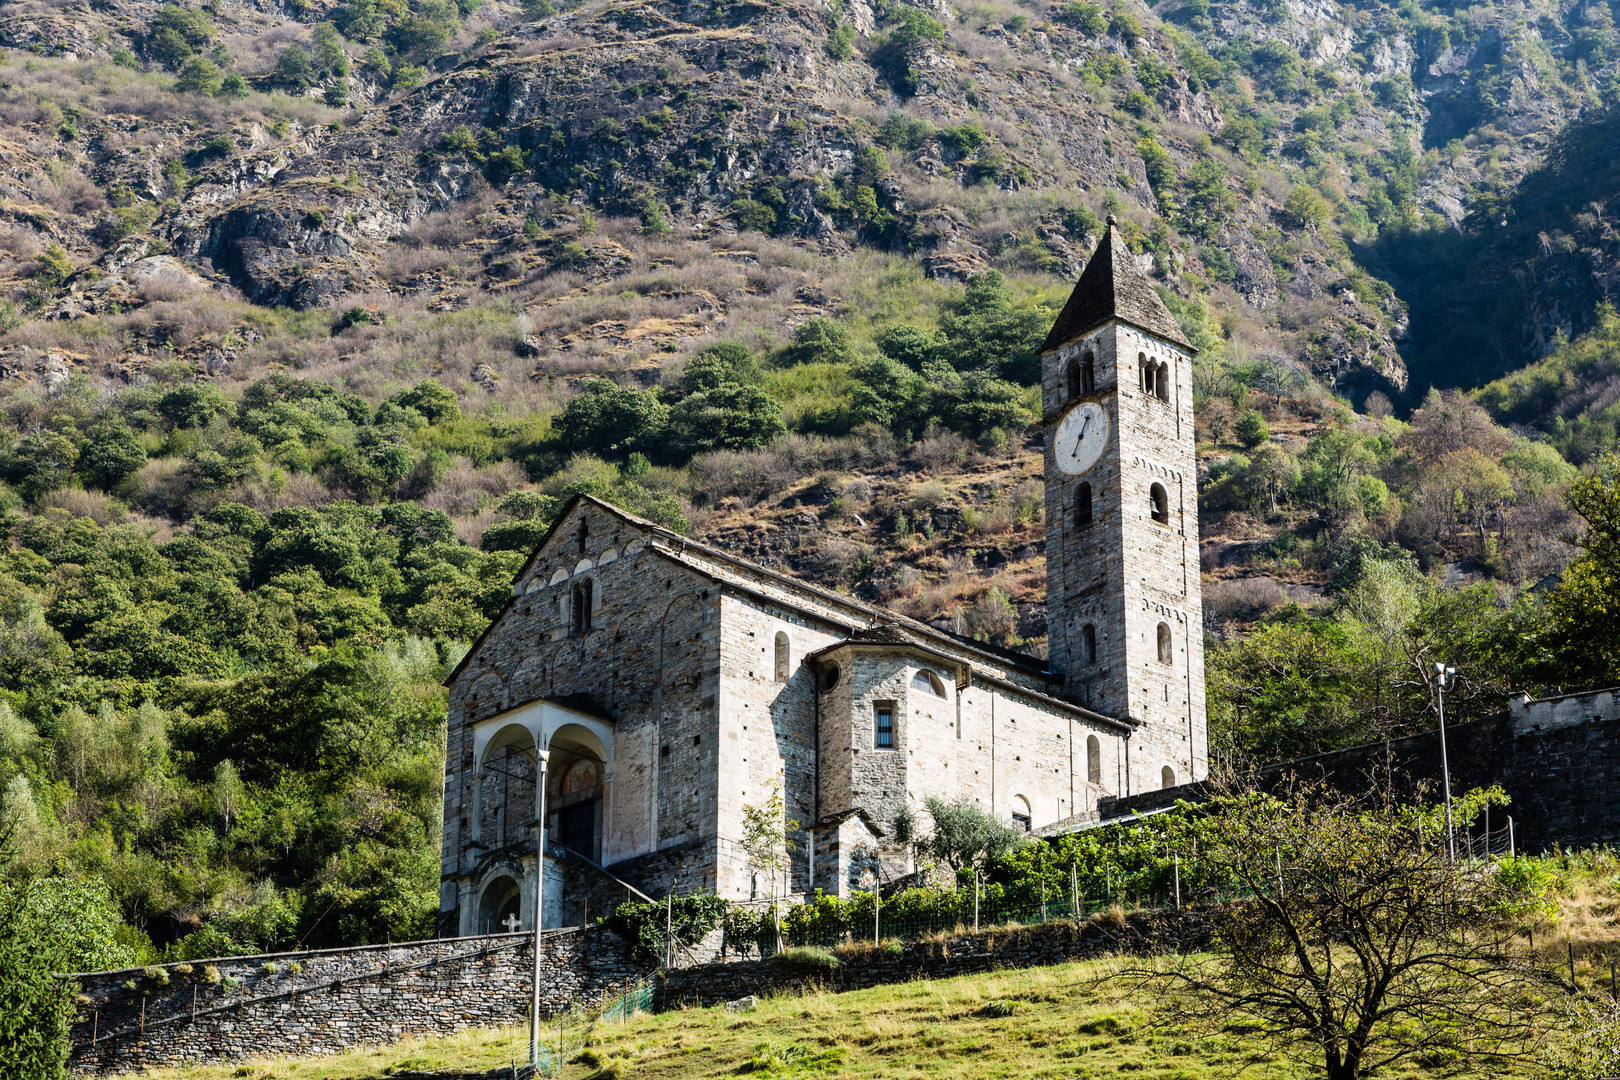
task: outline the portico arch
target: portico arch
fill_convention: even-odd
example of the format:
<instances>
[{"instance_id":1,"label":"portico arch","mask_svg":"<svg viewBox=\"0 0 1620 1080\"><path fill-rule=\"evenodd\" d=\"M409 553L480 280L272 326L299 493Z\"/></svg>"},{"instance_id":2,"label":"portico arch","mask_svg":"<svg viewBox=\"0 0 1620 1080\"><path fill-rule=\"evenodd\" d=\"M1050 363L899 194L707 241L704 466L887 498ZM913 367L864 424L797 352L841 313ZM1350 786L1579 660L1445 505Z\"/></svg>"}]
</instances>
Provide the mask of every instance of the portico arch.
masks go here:
<instances>
[{"instance_id":1,"label":"portico arch","mask_svg":"<svg viewBox=\"0 0 1620 1080\"><path fill-rule=\"evenodd\" d=\"M525 918L522 887L514 871L501 872L486 880L481 891L478 904L478 924L476 931L480 933L500 933L522 928Z\"/></svg>"}]
</instances>

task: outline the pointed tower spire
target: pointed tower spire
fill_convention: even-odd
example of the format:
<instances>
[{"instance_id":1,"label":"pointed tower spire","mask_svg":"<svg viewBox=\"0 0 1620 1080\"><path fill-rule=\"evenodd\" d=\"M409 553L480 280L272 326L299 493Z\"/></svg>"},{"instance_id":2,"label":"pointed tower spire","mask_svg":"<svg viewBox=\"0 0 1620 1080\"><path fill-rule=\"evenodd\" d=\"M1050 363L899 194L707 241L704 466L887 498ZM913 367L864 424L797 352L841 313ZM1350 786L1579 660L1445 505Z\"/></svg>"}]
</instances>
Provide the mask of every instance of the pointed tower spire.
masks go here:
<instances>
[{"instance_id":1,"label":"pointed tower spire","mask_svg":"<svg viewBox=\"0 0 1620 1080\"><path fill-rule=\"evenodd\" d=\"M1103 237L1043 345L1041 352L1051 351L1115 317L1192 352L1197 351L1185 338L1175 320L1118 235L1116 217L1109 215Z\"/></svg>"}]
</instances>

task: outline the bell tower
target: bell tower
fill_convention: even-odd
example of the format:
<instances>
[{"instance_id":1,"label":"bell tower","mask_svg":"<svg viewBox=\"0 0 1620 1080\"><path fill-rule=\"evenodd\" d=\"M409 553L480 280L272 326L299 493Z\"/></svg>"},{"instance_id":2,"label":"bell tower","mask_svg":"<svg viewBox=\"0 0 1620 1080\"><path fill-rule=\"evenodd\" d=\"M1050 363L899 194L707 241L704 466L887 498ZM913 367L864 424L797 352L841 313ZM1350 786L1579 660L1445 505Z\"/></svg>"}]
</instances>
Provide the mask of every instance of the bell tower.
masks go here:
<instances>
[{"instance_id":1,"label":"bell tower","mask_svg":"<svg viewBox=\"0 0 1620 1080\"><path fill-rule=\"evenodd\" d=\"M1097 712L1137 722L1129 741L1128 792L1135 793L1202 779L1209 773L1205 709L1196 468L1191 363L1195 351L1121 239L1111 215L1103 237L1042 347L1042 403L1045 444L1046 547L1050 665L1064 676L1064 695Z\"/></svg>"}]
</instances>

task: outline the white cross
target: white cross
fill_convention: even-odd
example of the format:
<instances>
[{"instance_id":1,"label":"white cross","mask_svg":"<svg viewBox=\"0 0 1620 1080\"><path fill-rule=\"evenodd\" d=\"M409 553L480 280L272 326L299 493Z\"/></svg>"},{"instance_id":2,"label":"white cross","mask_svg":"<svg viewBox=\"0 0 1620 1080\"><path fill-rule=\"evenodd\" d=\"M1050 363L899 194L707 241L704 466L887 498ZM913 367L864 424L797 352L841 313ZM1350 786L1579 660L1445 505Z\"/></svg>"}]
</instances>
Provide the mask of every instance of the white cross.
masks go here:
<instances>
[{"instance_id":1,"label":"white cross","mask_svg":"<svg viewBox=\"0 0 1620 1080\"><path fill-rule=\"evenodd\" d=\"M520 921L517 915L514 913L508 915L500 924L506 927L509 933L516 932L520 926Z\"/></svg>"}]
</instances>

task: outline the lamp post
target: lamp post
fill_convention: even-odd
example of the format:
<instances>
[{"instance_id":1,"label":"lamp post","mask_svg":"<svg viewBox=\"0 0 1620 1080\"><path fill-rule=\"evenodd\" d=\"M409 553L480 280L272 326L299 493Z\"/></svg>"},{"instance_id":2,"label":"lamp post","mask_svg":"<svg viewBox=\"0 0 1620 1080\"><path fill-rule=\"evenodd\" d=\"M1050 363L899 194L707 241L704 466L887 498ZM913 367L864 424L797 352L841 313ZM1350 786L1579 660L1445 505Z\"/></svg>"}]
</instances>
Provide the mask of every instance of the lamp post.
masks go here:
<instances>
[{"instance_id":1,"label":"lamp post","mask_svg":"<svg viewBox=\"0 0 1620 1080\"><path fill-rule=\"evenodd\" d=\"M1437 661L1434 665L1437 676L1437 709L1439 721L1439 736L1442 770L1448 857L1451 862L1455 863L1455 851L1449 770L1444 721L1444 692L1448 679L1454 678L1457 670Z\"/></svg>"},{"instance_id":2,"label":"lamp post","mask_svg":"<svg viewBox=\"0 0 1620 1080\"><path fill-rule=\"evenodd\" d=\"M550 752L537 748L536 819L537 853L534 898L534 953L531 986L530 1067L537 1072L539 1065L539 1038L541 983L544 860L546 768Z\"/></svg>"}]
</instances>

